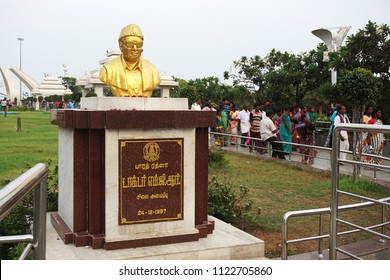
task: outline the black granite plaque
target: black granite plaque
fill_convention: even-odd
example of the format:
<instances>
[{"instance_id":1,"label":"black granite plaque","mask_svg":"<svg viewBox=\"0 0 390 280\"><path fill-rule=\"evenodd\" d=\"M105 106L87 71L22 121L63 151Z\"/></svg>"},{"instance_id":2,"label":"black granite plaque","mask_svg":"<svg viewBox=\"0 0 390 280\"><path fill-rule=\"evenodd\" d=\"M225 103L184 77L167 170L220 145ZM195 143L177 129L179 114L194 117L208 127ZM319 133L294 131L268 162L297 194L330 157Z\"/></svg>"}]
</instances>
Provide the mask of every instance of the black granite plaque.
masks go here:
<instances>
[{"instance_id":1,"label":"black granite plaque","mask_svg":"<svg viewBox=\"0 0 390 280\"><path fill-rule=\"evenodd\" d=\"M183 148L184 138L175 138L173 139L148 139L126 140L119 140L119 225L169 221L178 220L183 220Z\"/></svg>"}]
</instances>

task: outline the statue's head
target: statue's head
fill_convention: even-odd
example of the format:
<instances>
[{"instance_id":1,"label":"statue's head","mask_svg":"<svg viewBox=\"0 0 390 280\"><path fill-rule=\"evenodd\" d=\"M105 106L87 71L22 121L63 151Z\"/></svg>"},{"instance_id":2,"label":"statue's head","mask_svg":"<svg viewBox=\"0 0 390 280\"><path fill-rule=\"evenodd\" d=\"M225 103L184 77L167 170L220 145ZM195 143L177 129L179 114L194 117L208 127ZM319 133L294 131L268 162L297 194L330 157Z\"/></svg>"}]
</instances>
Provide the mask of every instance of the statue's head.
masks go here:
<instances>
[{"instance_id":1,"label":"statue's head","mask_svg":"<svg viewBox=\"0 0 390 280\"><path fill-rule=\"evenodd\" d=\"M123 55L126 60L132 62L136 62L140 57L142 53L143 49L143 36L141 31L138 25L134 24L130 24L122 29L118 40L120 49Z\"/></svg>"}]
</instances>

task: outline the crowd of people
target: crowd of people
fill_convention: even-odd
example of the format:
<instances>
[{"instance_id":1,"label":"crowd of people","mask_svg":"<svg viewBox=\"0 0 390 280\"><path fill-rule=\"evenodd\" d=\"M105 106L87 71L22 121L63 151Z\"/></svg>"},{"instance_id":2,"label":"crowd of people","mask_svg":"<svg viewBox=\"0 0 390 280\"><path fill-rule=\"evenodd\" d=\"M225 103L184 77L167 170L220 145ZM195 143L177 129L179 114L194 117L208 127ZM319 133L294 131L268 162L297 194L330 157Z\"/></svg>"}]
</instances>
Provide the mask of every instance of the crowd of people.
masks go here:
<instances>
[{"instance_id":1,"label":"crowd of people","mask_svg":"<svg viewBox=\"0 0 390 280\"><path fill-rule=\"evenodd\" d=\"M272 156L276 158L285 159L285 155L291 153L292 149L299 151L302 157L301 164L314 165L314 160L317 154L317 150L312 147L316 145L316 123L319 115L316 111L314 106L302 106L296 105L292 107L286 107L280 110L272 107L270 101L263 104L257 103L251 108L249 104L244 104L240 111L235 104L230 102L225 98L218 104L213 103L199 99L191 106L191 110L216 111L216 125L212 130L218 133L223 133L229 136L215 135L214 143L218 146L235 145L240 145L248 148L249 153L259 152L260 153L266 153L268 144L272 146ZM366 162L380 164L382 160L368 155L382 156L385 139L383 133L363 133L359 141L360 153L366 154L363 160ZM335 105L329 115L331 123L327 140L325 144L326 147L332 147L332 136L333 128L338 125L344 123L351 123L346 113L346 107L342 105ZM381 110L368 107L363 119L363 123L370 124L383 125ZM350 138L345 130L340 132L340 151L346 151L350 150ZM346 153L342 152L340 156L341 159L346 159Z\"/></svg>"},{"instance_id":2,"label":"crowd of people","mask_svg":"<svg viewBox=\"0 0 390 280\"><path fill-rule=\"evenodd\" d=\"M8 107L10 107L15 106L15 102L10 99L7 100L7 98L3 98L0 103L0 110L2 111L6 111Z\"/></svg>"},{"instance_id":3,"label":"crowd of people","mask_svg":"<svg viewBox=\"0 0 390 280\"><path fill-rule=\"evenodd\" d=\"M43 100L45 101L40 102L39 106L40 110L44 110L48 111L52 109L76 109L78 108L78 104L75 102L71 100L67 102L63 101L55 101L57 102L49 101L51 102L47 101ZM24 105L32 107L33 105L34 104L30 101Z\"/></svg>"},{"instance_id":4,"label":"crowd of people","mask_svg":"<svg viewBox=\"0 0 390 280\"><path fill-rule=\"evenodd\" d=\"M44 100L44 101L40 102L39 106L41 110L45 110L46 108L46 111L53 109L76 109L78 108L78 104L72 100L71 100L67 102L63 101L50 102ZM16 106L15 102L5 98L1 100L0 105L0 111L4 111L8 108L15 106ZM33 101L29 100L23 100L22 102L24 106L31 107L33 107L35 103Z\"/></svg>"}]
</instances>

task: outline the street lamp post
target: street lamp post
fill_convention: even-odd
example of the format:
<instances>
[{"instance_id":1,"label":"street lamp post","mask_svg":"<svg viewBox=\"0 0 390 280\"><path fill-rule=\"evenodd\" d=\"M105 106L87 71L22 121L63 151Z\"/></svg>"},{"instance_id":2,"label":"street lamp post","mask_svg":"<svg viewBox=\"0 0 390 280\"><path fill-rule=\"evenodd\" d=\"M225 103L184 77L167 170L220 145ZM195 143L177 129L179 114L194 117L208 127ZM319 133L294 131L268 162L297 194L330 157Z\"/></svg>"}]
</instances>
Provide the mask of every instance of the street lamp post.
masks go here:
<instances>
[{"instance_id":1,"label":"street lamp post","mask_svg":"<svg viewBox=\"0 0 390 280\"><path fill-rule=\"evenodd\" d=\"M24 39L22 38L17 38L18 42L19 40L20 46L20 65L19 70L22 71L22 41L24 41ZM21 104L22 98L22 82L20 78L20 95L19 104Z\"/></svg>"},{"instance_id":2,"label":"street lamp post","mask_svg":"<svg viewBox=\"0 0 390 280\"><path fill-rule=\"evenodd\" d=\"M327 28L328 29L323 28L311 31L313 32L311 33L319 38L327 45L328 51L332 52L336 52L340 47L343 41L351 27L350 25L345 27ZM335 215L332 215L332 218L330 222L330 236L329 241L330 239L329 259L333 260L337 259L337 232L338 226L337 205L335 208L335 203L332 203L331 207L331 211L335 213ZM331 70L331 80L333 86L337 83L337 72L333 67ZM331 201L333 202L337 200L338 193L337 192L332 192ZM338 155L338 151L333 150L333 156ZM326 57L324 52L324 61ZM354 173L357 172L355 168Z\"/></svg>"},{"instance_id":3,"label":"street lamp post","mask_svg":"<svg viewBox=\"0 0 390 280\"><path fill-rule=\"evenodd\" d=\"M329 52L337 52L340 47L343 41L351 27L352 26L346 26L346 27L324 28L317 29L312 31L312 34L316 36L322 40L327 46ZM331 68L331 80L333 86L337 83L337 71L333 68ZM329 61L329 59L328 54L324 52L324 61Z\"/></svg>"}]
</instances>

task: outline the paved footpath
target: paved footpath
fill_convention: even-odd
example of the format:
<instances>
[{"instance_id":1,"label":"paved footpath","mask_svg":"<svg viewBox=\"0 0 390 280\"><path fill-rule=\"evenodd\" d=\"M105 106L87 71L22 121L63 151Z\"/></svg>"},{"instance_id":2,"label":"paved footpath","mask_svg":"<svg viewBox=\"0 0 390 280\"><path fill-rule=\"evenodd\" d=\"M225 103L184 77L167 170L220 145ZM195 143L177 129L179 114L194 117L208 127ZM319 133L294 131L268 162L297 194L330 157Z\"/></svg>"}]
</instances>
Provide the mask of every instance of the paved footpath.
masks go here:
<instances>
[{"instance_id":1,"label":"paved footpath","mask_svg":"<svg viewBox=\"0 0 390 280\"><path fill-rule=\"evenodd\" d=\"M363 167L361 169L361 175L369 179L373 179L375 178L382 183L383 182L385 186L390 188L390 170L385 171L377 170L376 177L374 170ZM331 167L330 156L331 152L326 150L318 150L317 156L314 161L314 165L312 167L317 169L331 171ZM229 145L222 148L224 150L255 156L262 158L269 158L268 154L261 154L258 152L251 154L248 147L244 147L233 145ZM345 164L340 167L340 173L353 175L353 166L349 164ZM301 155L297 152L295 150L291 156L291 162L297 163L301 164ZM390 161L385 160L381 165L390 166ZM351 160L351 155L347 155L347 159ZM287 161L289 159L288 154L286 157Z\"/></svg>"}]
</instances>

